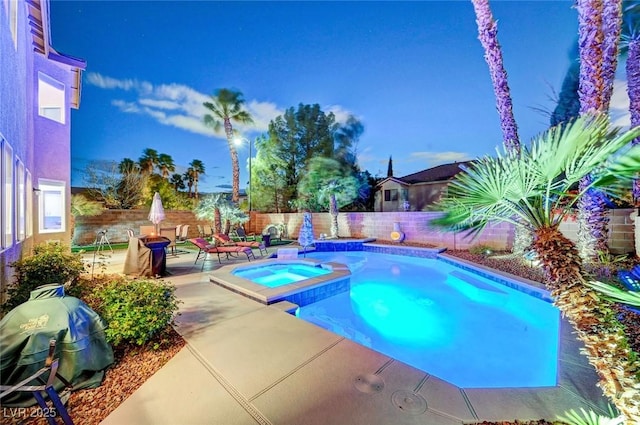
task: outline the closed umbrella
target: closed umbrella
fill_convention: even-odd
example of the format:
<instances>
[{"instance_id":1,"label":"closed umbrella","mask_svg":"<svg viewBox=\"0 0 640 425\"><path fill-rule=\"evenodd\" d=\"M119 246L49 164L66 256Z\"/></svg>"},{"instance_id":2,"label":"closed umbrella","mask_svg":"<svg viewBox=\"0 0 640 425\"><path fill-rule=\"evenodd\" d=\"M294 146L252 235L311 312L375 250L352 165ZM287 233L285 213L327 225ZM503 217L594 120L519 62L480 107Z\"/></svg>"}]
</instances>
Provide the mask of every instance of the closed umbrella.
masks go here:
<instances>
[{"instance_id":1,"label":"closed umbrella","mask_svg":"<svg viewBox=\"0 0 640 425\"><path fill-rule=\"evenodd\" d=\"M156 234L159 235L159 223L165 219L165 214L161 198L157 191L154 195L149 214L148 219L155 225L156 229Z\"/></svg>"}]
</instances>

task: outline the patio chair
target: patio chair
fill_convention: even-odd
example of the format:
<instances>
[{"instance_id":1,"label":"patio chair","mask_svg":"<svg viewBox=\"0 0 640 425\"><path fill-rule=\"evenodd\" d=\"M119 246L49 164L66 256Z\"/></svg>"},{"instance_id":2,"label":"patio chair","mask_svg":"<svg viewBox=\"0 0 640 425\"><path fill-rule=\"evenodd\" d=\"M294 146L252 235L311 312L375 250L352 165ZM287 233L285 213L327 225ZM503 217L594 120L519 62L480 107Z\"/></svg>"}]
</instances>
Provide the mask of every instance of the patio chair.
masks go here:
<instances>
[{"instance_id":1,"label":"patio chair","mask_svg":"<svg viewBox=\"0 0 640 425\"><path fill-rule=\"evenodd\" d=\"M170 240L170 244L165 247L166 251L172 250L171 251L172 255L176 255L177 254L176 249L176 240L177 236L176 233L176 229L172 227L168 228L161 228L160 231L160 236L166 237Z\"/></svg>"},{"instance_id":2,"label":"patio chair","mask_svg":"<svg viewBox=\"0 0 640 425\"><path fill-rule=\"evenodd\" d=\"M203 226L199 224L197 225L198 233L200 238L204 238L205 237L203 227Z\"/></svg>"},{"instance_id":3,"label":"patio chair","mask_svg":"<svg viewBox=\"0 0 640 425\"><path fill-rule=\"evenodd\" d=\"M259 249L261 257L269 253L268 252L264 243L257 241L241 241L243 240L237 242L232 240L228 235L216 233L211 236L222 246L239 246Z\"/></svg>"},{"instance_id":4,"label":"patio chair","mask_svg":"<svg viewBox=\"0 0 640 425\"><path fill-rule=\"evenodd\" d=\"M190 242L199 248L194 264L201 258L203 259L202 270L204 269L204 265L208 258L212 254L216 254L221 265L221 255L224 254L228 260L232 257L238 257L239 252L247 255L247 260L256 259L251 248L238 246L218 246L210 245L204 238L193 238L188 240Z\"/></svg>"},{"instance_id":5,"label":"patio chair","mask_svg":"<svg viewBox=\"0 0 640 425\"><path fill-rule=\"evenodd\" d=\"M70 392L72 385L58 373L58 367L59 359L54 359L56 341L53 338L49 343L49 350L43 367L33 374L15 385L0 385L0 400L5 397L17 392L31 392L40 408L44 412L53 412L55 409L55 415L46 415L46 419L49 425L57 425L56 416L60 417L62 421L65 425L74 425L60 396L54 387L54 382L57 377L65 386L63 393L63 398L67 398L65 392ZM44 397L42 392L46 393L53 405L53 408L48 405ZM37 382L41 385L32 385Z\"/></svg>"},{"instance_id":6,"label":"patio chair","mask_svg":"<svg viewBox=\"0 0 640 425\"><path fill-rule=\"evenodd\" d=\"M209 225L205 225L201 226L203 227L204 238L211 237L213 234L213 230L211 226Z\"/></svg>"},{"instance_id":7,"label":"patio chair","mask_svg":"<svg viewBox=\"0 0 640 425\"><path fill-rule=\"evenodd\" d=\"M130 238L135 237L135 233L134 230L129 228L128 230L127 228L127 235L128 239L126 240L132 239Z\"/></svg>"},{"instance_id":8,"label":"patio chair","mask_svg":"<svg viewBox=\"0 0 640 425\"><path fill-rule=\"evenodd\" d=\"M149 236L155 233L155 226L151 225L152 226L146 225L144 226L140 226L140 230L139 234L143 236Z\"/></svg>"},{"instance_id":9,"label":"patio chair","mask_svg":"<svg viewBox=\"0 0 640 425\"><path fill-rule=\"evenodd\" d=\"M181 226L180 240L185 241L188 239L188 233L190 225L188 224Z\"/></svg>"},{"instance_id":10,"label":"patio chair","mask_svg":"<svg viewBox=\"0 0 640 425\"><path fill-rule=\"evenodd\" d=\"M243 227L239 226L235 229L235 231L239 239L240 238L242 242L243 241L256 241L256 237L255 234L251 234L247 235Z\"/></svg>"},{"instance_id":11,"label":"patio chair","mask_svg":"<svg viewBox=\"0 0 640 425\"><path fill-rule=\"evenodd\" d=\"M271 225L269 226L268 226L265 232L262 232L270 235L270 241L274 241L276 240L281 241L281 236L280 232L276 226L272 225Z\"/></svg>"}]
</instances>

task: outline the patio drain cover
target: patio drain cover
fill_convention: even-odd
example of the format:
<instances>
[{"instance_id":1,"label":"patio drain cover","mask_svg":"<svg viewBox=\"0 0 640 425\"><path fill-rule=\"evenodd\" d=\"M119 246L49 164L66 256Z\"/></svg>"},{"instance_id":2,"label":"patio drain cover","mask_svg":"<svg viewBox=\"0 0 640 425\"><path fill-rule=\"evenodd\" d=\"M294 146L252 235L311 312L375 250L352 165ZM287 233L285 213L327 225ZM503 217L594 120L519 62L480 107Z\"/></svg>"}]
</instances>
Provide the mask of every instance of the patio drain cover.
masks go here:
<instances>
[{"instance_id":1,"label":"patio drain cover","mask_svg":"<svg viewBox=\"0 0 640 425\"><path fill-rule=\"evenodd\" d=\"M358 375L354 382L355 387L360 391L369 394L381 392L384 387L384 383L383 379L379 376L374 374Z\"/></svg>"},{"instance_id":2,"label":"patio drain cover","mask_svg":"<svg viewBox=\"0 0 640 425\"><path fill-rule=\"evenodd\" d=\"M392 394L392 404L399 409L412 415L419 415L425 412L427 408L427 401L421 396L413 392L405 390L398 390Z\"/></svg>"}]
</instances>

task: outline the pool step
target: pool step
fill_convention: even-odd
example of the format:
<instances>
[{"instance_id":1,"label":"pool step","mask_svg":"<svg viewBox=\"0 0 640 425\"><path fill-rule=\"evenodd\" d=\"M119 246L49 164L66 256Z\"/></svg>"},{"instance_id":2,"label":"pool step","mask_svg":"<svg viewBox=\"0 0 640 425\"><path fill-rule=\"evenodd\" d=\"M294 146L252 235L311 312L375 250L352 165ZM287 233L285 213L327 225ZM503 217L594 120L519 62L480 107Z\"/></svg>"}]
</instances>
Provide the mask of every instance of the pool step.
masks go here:
<instances>
[{"instance_id":1,"label":"pool step","mask_svg":"<svg viewBox=\"0 0 640 425\"><path fill-rule=\"evenodd\" d=\"M281 301L270 305L270 307L272 307L290 314L295 315L295 313L299 306L297 304L287 301Z\"/></svg>"},{"instance_id":2,"label":"pool step","mask_svg":"<svg viewBox=\"0 0 640 425\"><path fill-rule=\"evenodd\" d=\"M463 272L459 271L453 271L448 274L480 290L492 292L499 294L507 295L507 292L499 289L478 279L471 276Z\"/></svg>"}]
</instances>

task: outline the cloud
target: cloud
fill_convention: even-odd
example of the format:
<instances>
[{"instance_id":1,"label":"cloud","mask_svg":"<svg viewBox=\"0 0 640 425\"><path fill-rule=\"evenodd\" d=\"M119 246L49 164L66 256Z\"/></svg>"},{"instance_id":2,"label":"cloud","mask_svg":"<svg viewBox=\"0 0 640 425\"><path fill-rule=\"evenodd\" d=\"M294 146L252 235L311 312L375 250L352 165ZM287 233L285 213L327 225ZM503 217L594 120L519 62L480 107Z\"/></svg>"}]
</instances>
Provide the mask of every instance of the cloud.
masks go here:
<instances>
[{"instance_id":1,"label":"cloud","mask_svg":"<svg viewBox=\"0 0 640 425\"><path fill-rule=\"evenodd\" d=\"M414 152L410 153L407 162L424 162L428 167L448 163L464 161L472 159L474 157L468 153L462 152L449 151L441 152L434 152L424 151L422 152Z\"/></svg>"},{"instance_id":2,"label":"cloud","mask_svg":"<svg viewBox=\"0 0 640 425\"><path fill-rule=\"evenodd\" d=\"M615 80L614 87L609 109L612 124L619 127L628 128L630 127L630 113L629 108L630 102L627 91L627 82L623 80Z\"/></svg>"},{"instance_id":3,"label":"cloud","mask_svg":"<svg viewBox=\"0 0 640 425\"><path fill-rule=\"evenodd\" d=\"M210 100L210 96L199 92L188 86L174 83L154 85L149 82L132 79L118 79L96 73L87 73L86 78L86 83L106 90L121 90L134 93L135 99L131 100L115 99L110 103L124 113L134 113L148 116L163 125L171 126L194 133L225 139L224 131L215 132L204 124L203 119L208 110L203 106L203 102ZM273 103L251 100L246 103L247 109L254 119L254 125L235 124L234 128L241 133L263 132L267 130L269 122L277 116L284 112Z\"/></svg>"},{"instance_id":4,"label":"cloud","mask_svg":"<svg viewBox=\"0 0 640 425\"><path fill-rule=\"evenodd\" d=\"M340 105L329 105L324 108L326 113L332 112L335 116L337 122L342 124L346 123L347 119L351 116L355 116L352 112L345 109Z\"/></svg>"}]
</instances>

